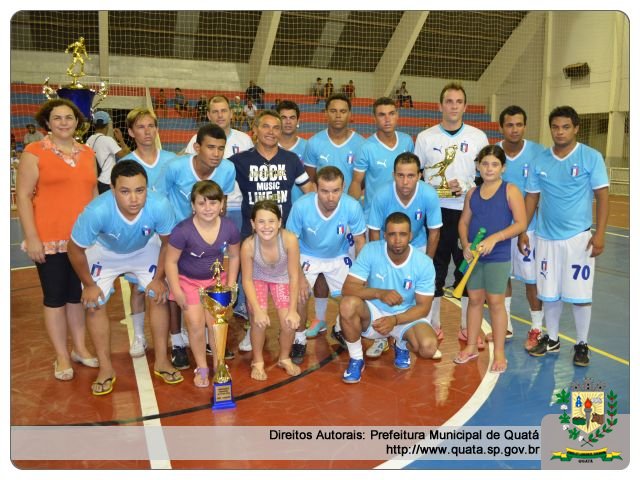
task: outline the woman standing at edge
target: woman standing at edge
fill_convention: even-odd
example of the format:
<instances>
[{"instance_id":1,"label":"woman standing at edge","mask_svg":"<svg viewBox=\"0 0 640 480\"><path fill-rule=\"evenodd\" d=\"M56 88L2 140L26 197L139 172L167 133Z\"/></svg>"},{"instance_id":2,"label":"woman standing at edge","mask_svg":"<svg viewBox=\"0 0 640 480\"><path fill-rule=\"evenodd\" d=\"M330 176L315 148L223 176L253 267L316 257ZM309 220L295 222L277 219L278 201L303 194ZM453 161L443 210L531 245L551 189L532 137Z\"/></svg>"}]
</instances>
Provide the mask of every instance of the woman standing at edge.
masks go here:
<instances>
[{"instance_id":1,"label":"woman standing at edge","mask_svg":"<svg viewBox=\"0 0 640 480\"><path fill-rule=\"evenodd\" d=\"M17 203L19 216L24 234L23 248L36 265L44 296L44 321L47 332L55 350L54 375L56 379L64 381L72 380L74 376L71 360L94 368L98 367L98 360L91 355L85 344L85 317L81 302L81 284L69 262L67 255L67 245L73 225L80 212L97 194L97 183L95 154L91 149L75 141L74 134L79 123L85 120L79 109L71 102L65 99L55 99L44 103L34 117L40 126L48 131L48 135L42 140L29 144L22 155L18 170L17 183ZM69 355L67 344L67 325L71 333L73 349Z\"/></svg>"}]
</instances>

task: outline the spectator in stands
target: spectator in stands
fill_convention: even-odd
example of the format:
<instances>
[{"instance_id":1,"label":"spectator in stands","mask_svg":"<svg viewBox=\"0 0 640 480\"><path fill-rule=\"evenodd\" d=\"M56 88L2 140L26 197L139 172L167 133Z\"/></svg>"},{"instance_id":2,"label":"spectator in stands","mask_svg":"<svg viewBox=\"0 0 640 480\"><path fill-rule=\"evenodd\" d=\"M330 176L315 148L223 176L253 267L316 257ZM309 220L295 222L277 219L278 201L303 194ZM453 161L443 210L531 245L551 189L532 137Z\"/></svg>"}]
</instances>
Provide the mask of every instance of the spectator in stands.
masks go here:
<instances>
[{"instance_id":1,"label":"spectator in stands","mask_svg":"<svg viewBox=\"0 0 640 480\"><path fill-rule=\"evenodd\" d=\"M316 82L312 87L312 93L314 97L315 95L316 101L315 103L319 103L319 101L323 98L324 94L324 85L321 77L317 77Z\"/></svg>"},{"instance_id":2,"label":"spectator in stands","mask_svg":"<svg viewBox=\"0 0 640 480\"><path fill-rule=\"evenodd\" d=\"M197 103L196 107L197 117L198 122L207 122L207 113L208 107L207 98L205 95L201 95L200 99Z\"/></svg>"},{"instance_id":3,"label":"spectator in stands","mask_svg":"<svg viewBox=\"0 0 640 480\"><path fill-rule=\"evenodd\" d=\"M246 104L243 110L244 116L247 122L249 129L252 129L255 119L257 111L251 99L248 99Z\"/></svg>"},{"instance_id":4,"label":"spectator in stands","mask_svg":"<svg viewBox=\"0 0 640 480\"><path fill-rule=\"evenodd\" d=\"M408 101L410 108L413 108L413 102L412 97L409 93L406 87L406 81L402 81L400 88L396 89L397 99L399 107L403 107L405 101Z\"/></svg>"},{"instance_id":5,"label":"spectator in stands","mask_svg":"<svg viewBox=\"0 0 640 480\"><path fill-rule=\"evenodd\" d=\"M258 87L252 79L249 83L249 87L245 90L247 104L250 99L256 105L258 109L264 109L264 96L265 92L259 85Z\"/></svg>"},{"instance_id":6,"label":"spectator in stands","mask_svg":"<svg viewBox=\"0 0 640 480\"><path fill-rule=\"evenodd\" d=\"M328 77L327 82L324 86L323 92L323 96L326 100L327 99L333 95L334 90L334 86L331 77Z\"/></svg>"},{"instance_id":7,"label":"spectator in stands","mask_svg":"<svg viewBox=\"0 0 640 480\"><path fill-rule=\"evenodd\" d=\"M179 87L175 87L175 108L177 112L181 115L183 115L183 112L188 112L189 106L188 102L185 96Z\"/></svg>"},{"instance_id":8,"label":"spectator in stands","mask_svg":"<svg viewBox=\"0 0 640 480\"><path fill-rule=\"evenodd\" d=\"M161 88L158 93L158 94L155 99L154 104L154 108L156 111L160 109L166 110L167 106L166 100L165 93L163 88Z\"/></svg>"},{"instance_id":9,"label":"spectator in stands","mask_svg":"<svg viewBox=\"0 0 640 480\"><path fill-rule=\"evenodd\" d=\"M233 101L230 106L232 113L232 127L239 130L244 122L245 119L244 114L244 108L240 96L235 96Z\"/></svg>"},{"instance_id":10,"label":"spectator in stands","mask_svg":"<svg viewBox=\"0 0 640 480\"><path fill-rule=\"evenodd\" d=\"M98 360L90 354L85 343L85 317L81 299L81 284L68 259L67 248L74 222L82 210L97 194L94 153L90 148L74 141L76 126L86 120L76 105L65 99L54 99L43 104L35 115L35 119L42 128L50 132L44 139L28 144L20 160L16 194L18 211L24 235L23 247L31 260L35 262L44 296L44 325L55 351L54 376L57 380L70 381L74 376L72 361L94 368L98 368ZM68 351L68 329L71 334L73 348L70 355Z\"/></svg>"},{"instance_id":11,"label":"spectator in stands","mask_svg":"<svg viewBox=\"0 0 640 480\"><path fill-rule=\"evenodd\" d=\"M277 111L278 109L278 105L280 104L281 100L280 98L276 98L274 101L274 103L271 107L271 109Z\"/></svg>"},{"instance_id":12,"label":"spectator in stands","mask_svg":"<svg viewBox=\"0 0 640 480\"><path fill-rule=\"evenodd\" d=\"M353 80L349 80L349 83L343 86L343 93L350 99L355 98L355 86Z\"/></svg>"},{"instance_id":13,"label":"spectator in stands","mask_svg":"<svg viewBox=\"0 0 640 480\"><path fill-rule=\"evenodd\" d=\"M44 137L42 133L36 130L35 124L28 123L26 127L28 131L24 137L23 143L25 147L29 144L33 142L42 140ZM14 139L12 150L15 149L15 137Z\"/></svg>"},{"instance_id":14,"label":"spectator in stands","mask_svg":"<svg viewBox=\"0 0 640 480\"><path fill-rule=\"evenodd\" d=\"M97 111L93 117L93 121L95 129L95 133L88 138L86 144L95 152L98 168L98 191L101 194L110 189L111 177L111 171L116 162L131 151L125 142L121 129L113 128L113 138L108 135L109 124L111 123L111 119L107 112L103 111Z\"/></svg>"}]
</instances>

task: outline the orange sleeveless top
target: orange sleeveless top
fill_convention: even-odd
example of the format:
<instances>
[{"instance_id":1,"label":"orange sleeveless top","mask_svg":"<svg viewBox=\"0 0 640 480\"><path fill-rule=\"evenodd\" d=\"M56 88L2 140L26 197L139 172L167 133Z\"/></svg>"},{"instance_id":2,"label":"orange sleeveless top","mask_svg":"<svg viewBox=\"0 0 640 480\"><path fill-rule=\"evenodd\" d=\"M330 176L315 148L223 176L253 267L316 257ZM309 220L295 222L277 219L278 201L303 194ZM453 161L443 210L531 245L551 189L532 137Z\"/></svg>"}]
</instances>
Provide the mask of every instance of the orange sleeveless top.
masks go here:
<instances>
[{"instance_id":1,"label":"orange sleeveless top","mask_svg":"<svg viewBox=\"0 0 640 480\"><path fill-rule=\"evenodd\" d=\"M41 241L45 244L45 253L51 253L62 252L66 251L66 244L70 237L72 228L77 218L87 204L92 200L94 189L97 183L95 154L89 147L75 142L71 156L66 156L56 149L55 144L47 137L41 141L29 144L24 150L38 157L38 164L39 176L33 199L34 218L37 231ZM52 246L55 251L51 252Z\"/></svg>"}]
</instances>

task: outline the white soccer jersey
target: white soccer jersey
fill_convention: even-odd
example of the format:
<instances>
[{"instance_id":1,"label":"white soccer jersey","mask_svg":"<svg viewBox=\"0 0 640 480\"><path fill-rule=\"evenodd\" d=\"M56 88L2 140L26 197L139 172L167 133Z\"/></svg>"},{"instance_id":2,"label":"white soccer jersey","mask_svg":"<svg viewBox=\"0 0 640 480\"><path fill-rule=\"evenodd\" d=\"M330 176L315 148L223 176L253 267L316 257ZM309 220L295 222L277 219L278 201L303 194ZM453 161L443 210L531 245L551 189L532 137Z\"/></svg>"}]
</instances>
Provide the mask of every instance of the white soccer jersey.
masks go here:
<instances>
[{"instance_id":1,"label":"white soccer jersey","mask_svg":"<svg viewBox=\"0 0 640 480\"><path fill-rule=\"evenodd\" d=\"M441 177L436 177L429 181L429 177L435 173L435 169L431 170L427 168L443 161L445 157L445 149L455 147L455 158L445 172L447 180L457 179L463 187L463 193L475 185L474 181L476 174L475 158L482 148L489 144L486 134L473 126L463 124L460 130L454 135L450 134L439 124L421 132L416 139L415 154L420 158L421 166L424 170L424 180L435 188L439 186L441 181ZM453 198L441 198L440 203L443 208L462 210L464 205L464 195Z\"/></svg>"}]
</instances>

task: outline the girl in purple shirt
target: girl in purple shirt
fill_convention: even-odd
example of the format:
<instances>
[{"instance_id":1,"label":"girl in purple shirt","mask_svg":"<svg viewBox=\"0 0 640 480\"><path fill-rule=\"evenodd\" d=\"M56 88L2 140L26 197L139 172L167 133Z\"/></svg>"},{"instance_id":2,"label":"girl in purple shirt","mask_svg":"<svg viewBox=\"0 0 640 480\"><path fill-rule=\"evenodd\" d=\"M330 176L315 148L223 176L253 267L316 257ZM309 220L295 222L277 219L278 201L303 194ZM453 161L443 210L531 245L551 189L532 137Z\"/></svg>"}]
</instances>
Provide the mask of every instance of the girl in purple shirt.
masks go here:
<instances>
[{"instance_id":1,"label":"girl in purple shirt","mask_svg":"<svg viewBox=\"0 0 640 480\"><path fill-rule=\"evenodd\" d=\"M224 194L219 185L208 179L194 184L191 193L191 202L194 215L179 223L172 231L166 256L165 270L170 289L170 300L175 300L182 310L189 335L191 349L197 366L194 372L194 384L198 387L208 387L210 383L206 357L204 329L205 325L209 330L209 338L215 338L212 330L213 318L200 302L199 287L206 288L213 284L211 266L217 260L223 263L225 254L228 258L228 270L221 275L221 282L228 286L235 286L240 266L240 234L232 221L220 215ZM215 350L226 346L215 345ZM214 352L214 370L216 356Z\"/></svg>"}]
</instances>

